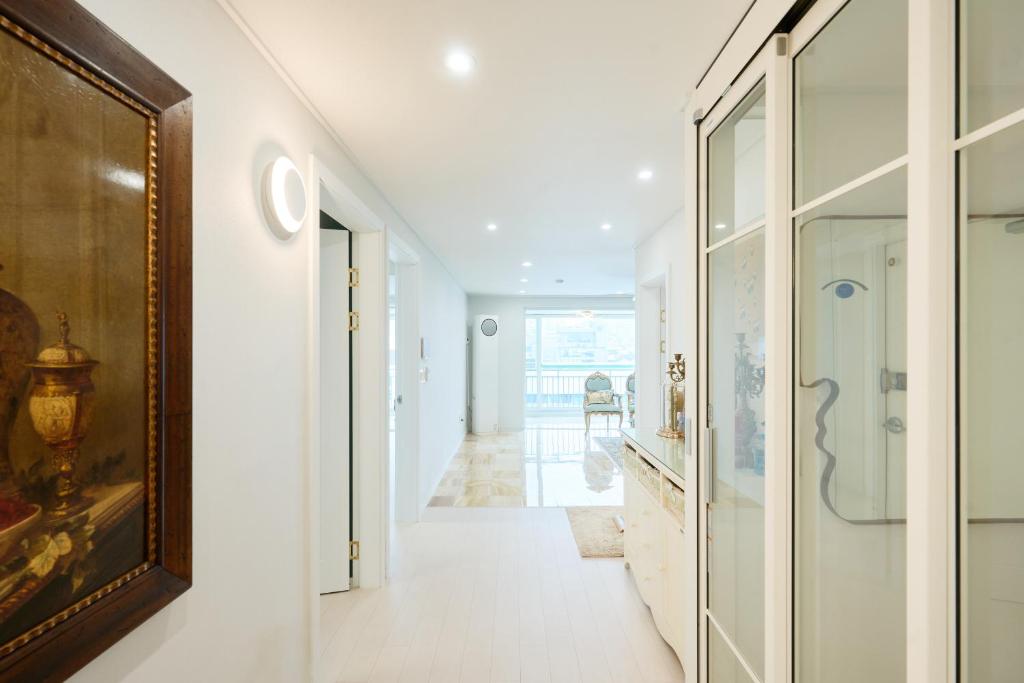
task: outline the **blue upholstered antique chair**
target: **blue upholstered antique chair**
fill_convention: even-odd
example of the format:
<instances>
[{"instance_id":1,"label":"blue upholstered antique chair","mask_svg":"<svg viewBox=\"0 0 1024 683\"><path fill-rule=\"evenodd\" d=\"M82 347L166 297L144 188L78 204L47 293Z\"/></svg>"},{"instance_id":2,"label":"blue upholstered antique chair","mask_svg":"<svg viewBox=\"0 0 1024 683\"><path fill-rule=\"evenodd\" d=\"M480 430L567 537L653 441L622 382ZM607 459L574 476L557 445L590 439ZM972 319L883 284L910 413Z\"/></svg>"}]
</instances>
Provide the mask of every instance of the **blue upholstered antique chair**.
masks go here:
<instances>
[{"instance_id":1,"label":"blue upholstered antique chair","mask_svg":"<svg viewBox=\"0 0 1024 683\"><path fill-rule=\"evenodd\" d=\"M606 416L606 423L610 423L610 416L614 414L618 415L620 428L623 420L621 396L614 393L612 382L608 376L600 372L595 372L586 379L584 387L583 408L586 430L589 431L590 425L590 419L593 414L602 414Z\"/></svg>"},{"instance_id":2,"label":"blue upholstered antique chair","mask_svg":"<svg viewBox=\"0 0 1024 683\"><path fill-rule=\"evenodd\" d=\"M631 373L628 377L626 381L627 412L629 418L630 426L635 426L635 407L636 402L635 385L635 373Z\"/></svg>"}]
</instances>

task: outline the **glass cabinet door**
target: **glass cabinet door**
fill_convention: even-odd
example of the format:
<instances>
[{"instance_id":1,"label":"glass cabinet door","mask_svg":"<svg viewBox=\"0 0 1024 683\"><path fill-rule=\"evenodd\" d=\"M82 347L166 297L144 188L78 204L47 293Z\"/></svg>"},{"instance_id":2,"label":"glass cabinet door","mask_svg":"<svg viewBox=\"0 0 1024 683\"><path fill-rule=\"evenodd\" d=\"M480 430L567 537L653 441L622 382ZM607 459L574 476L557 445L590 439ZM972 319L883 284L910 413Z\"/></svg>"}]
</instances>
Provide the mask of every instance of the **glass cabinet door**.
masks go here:
<instances>
[{"instance_id":1,"label":"glass cabinet door","mask_svg":"<svg viewBox=\"0 0 1024 683\"><path fill-rule=\"evenodd\" d=\"M764 313L765 219L765 86L762 80L708 137L707 304L708 308L707 369L709 423L707 449L711 487L707 493L707 596L709 680L718 683L744 682L764 678L764 483L765 461L764 421L765 341Z\"/></svg>"},{"instance_id":2,"label":"glass cabinet door","mask_svg":"<svg viewBox=\"0 0 1024 683\"><path fill-rule=\"evenodd\" d=\"M1001 0L960 0L959 181L959 343L960 607L960 680L969 683L1020 681L1024 675L1024 647L1020 647L1024 616L1024 424L1016 397L1024 383L1024 365L1019 358L1024 332L1024 132L1024 44L1024 3Z\"/></svg>"},{"instance_id":3,"label":"glass cabinet door","mask_svg":"<svg viewBox=\"0 0 1024 683\"><path fill-rule=\"evenodd\" d=\"M794 181L793 206L796 345L794 392L794 560L795 680L799 683L894 683L906 681L906 472L907 432L916 428L907 419L907 31L907 3L888 0L850 0L802 48L793 61L794 113Z\"/></svg>"}]
</instances>

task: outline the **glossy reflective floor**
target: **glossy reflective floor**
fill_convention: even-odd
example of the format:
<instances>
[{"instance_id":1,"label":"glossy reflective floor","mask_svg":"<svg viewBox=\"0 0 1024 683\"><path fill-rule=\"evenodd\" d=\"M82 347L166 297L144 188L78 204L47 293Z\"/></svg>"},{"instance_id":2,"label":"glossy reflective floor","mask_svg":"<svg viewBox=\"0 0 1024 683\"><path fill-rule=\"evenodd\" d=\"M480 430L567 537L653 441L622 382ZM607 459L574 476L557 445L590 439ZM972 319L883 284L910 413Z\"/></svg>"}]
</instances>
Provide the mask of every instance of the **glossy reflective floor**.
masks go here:
<instances>
[{"instance_id":1,"label":"glossy reflective floor","mask_svg":"<svg viewBox=\"0 0 1024 683\"><path fill-rule=\"evenodd\" d=\"M530 682L547 683L682 683L685 679L673 652L661 638L621 559L580 559L564 510L547 508L494 509L439 507L426 509L421 523L397 526L391 542L392 572L387 587L321 596L320 644L322 680L333 683L379 682L464 683Z\"/></svg>"},{"instance_id":2,"label":"glossy reflective floor","mask_svg":"<svg viewBox=\"0 0 1024 683\"><path fill-rule=\"evenodd\" d=\"M590 433L585 432L582 416L573 414L528 418L525 431L482 435L469 435L453 458L429 505L433 507L524 507L606 506L623 504L623 488L618 423L615 418L607 425L599 418L594 419Z\"/></svg>"}]
</instances>

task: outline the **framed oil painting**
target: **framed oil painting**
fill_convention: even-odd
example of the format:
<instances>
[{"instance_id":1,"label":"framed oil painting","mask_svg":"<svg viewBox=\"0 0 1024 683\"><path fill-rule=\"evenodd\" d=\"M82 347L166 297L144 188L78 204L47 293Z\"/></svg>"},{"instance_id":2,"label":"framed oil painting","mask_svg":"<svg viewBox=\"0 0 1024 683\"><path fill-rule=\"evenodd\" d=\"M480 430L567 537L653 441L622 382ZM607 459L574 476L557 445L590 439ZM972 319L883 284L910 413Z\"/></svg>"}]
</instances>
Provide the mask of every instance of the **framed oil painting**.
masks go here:
<instances>
[{"instance_id":1,"label":"framed oil painting","mask_svg":"<svg viewBox=\"0 0 1024 683\"><path fill-rule=\"evenodd\" d=\"M0 680L63 680L183 591L191 584L191 107L189 93L72 1L0 0Z\"/></svg>"}]
</instances>

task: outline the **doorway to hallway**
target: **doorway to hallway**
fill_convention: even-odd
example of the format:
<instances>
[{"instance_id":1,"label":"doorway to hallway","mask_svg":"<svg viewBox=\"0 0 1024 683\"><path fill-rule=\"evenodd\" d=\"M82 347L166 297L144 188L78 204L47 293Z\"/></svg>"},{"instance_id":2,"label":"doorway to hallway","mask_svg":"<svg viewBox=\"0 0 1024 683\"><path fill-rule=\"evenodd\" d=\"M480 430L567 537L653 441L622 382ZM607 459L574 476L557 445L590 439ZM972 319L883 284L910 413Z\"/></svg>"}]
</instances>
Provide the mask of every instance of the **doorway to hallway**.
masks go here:
<instances>
[{"instance_id":1,"label":"doorway to hallway","mask_svg":"<svg viewBox=\"0 0 1024 683\"><path fill-rule=\"evenodd\" d=\"M319 249L319 387L321 413L319 443L319 493L320 566L319 593L325 594L349 590L351 584L352 566L350 547L352 536L352 407L351 304L352 234L328 214L320 212Z\"/></svg>"}]
</instances>

